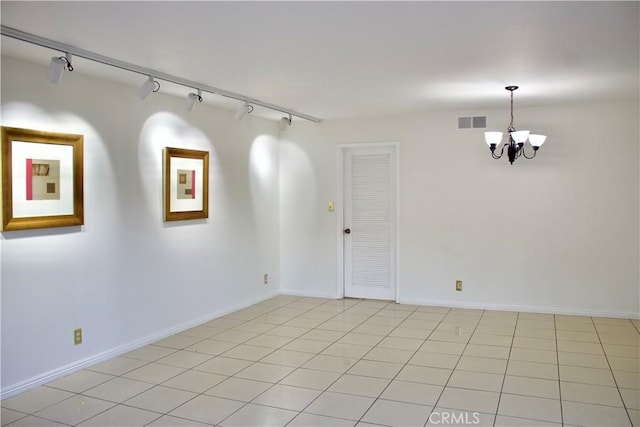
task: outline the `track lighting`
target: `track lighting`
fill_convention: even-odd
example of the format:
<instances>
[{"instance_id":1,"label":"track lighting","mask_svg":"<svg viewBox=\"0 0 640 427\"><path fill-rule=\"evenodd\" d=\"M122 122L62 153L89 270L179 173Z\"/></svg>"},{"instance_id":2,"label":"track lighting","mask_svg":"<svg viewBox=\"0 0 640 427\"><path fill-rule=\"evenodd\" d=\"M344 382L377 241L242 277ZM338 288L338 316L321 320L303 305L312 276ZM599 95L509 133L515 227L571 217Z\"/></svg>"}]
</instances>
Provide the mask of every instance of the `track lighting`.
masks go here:
<instances>
[{"instance_id":1,"label":"track lighting","mask_svg":"<svg viewBox=\"0 0 640 427\"><path fill-rule=\"evenodd\" d=\"M51 58L48 74L48 78L51 83L58 84L60 83L63 75L64 69L65 67L69 72L73 71L73 67L71 63L72 57L71 53L66 53L65 56L55 57L55 56Z\"/></svg>"},{"instance_id":2,"label":"track lighting","mask_svg":"<svg viewBox=\"0 0 640 427\"><path fill-rule=\"evenodd\" d=\"M202 93L200 89L198 89L196 94L192 92L188 94L186 102L186 107L188 111L192 111L196 104L196 102L200 102L200 104L203 100L201 93Z\"/></svg>"},{"instance_id":3,"label":"track lighting","mask_svg":"<svg viewBox=\"0 0 640 427\"><path fill-rule=\"evenodd\" d=\"M158 92L160 88L160 83L150 76L148 78L138 90L136 95L143 100L150 95L151 92Z\"/></svg>"},{"instance_id":4,"label":"track lighting","mask_svg":"<svg viewBox=\"0 0 640 427\"><path fill-rule=\"evenodd\" d=\"M245 115L250 113L253 112L254 108L253 106L246 102L236 111L235 118L238 120L242 120L245 116Z\"/></svg>"},{"instance_id":5,"label":"track lighting","mask_svg":"<svg viewBox=\"0 0 640 427\"><path fill-rule=\"evenodd\" d=\"M280 130L282 131L286 130L287 126L291 126L292 120L292 115L290 114L289 113L288 117L282 117L280 121Z\"/></svg>"}]
</instances>

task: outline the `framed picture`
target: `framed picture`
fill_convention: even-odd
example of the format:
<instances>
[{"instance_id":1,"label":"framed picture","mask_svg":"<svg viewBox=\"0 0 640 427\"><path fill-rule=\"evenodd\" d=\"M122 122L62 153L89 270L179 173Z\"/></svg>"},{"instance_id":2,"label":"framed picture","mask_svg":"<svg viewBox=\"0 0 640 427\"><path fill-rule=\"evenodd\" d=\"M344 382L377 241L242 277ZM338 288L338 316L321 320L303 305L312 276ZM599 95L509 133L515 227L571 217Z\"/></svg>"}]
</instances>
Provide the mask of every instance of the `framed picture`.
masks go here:
<instances>
[{"instance_id":1,"label":"framed picture","mask_svg":"<svg viewBox=\"0 0 640 427\"><path fill-rule=\"evenodd\" d=\"M84 225L83 194L83 136L7 127L0 127L1 137L2 170L1 174L2 186L2 230L6 231Z\"/></svg>"},{"instance_id":2,"label":"framed picture","mask_svg":"<svg viewBox=\"0 0 640 427\"><path fill-rule=\"evenodd\" d=\"M208 190L209 152L203 151L165 147L163 155L164 193L164 220L169 221L195 219L208 218Z\"/></svg>"}]
</instances>

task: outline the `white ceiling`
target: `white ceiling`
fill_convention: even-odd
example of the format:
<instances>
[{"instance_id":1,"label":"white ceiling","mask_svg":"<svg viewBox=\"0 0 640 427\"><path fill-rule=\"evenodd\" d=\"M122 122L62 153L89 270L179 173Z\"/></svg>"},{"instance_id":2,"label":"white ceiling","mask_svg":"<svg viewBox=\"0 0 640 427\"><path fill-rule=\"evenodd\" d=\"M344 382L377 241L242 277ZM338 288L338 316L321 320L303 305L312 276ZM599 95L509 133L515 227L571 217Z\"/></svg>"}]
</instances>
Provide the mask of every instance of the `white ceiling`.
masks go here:
<instances>
[{"instance_id":1,"label":"white ceiling","mask_svg":"<svg viewBox=\"0 0 640 427\"><path fill-rule=\"evenodd\" d=\"M621 2L362 2L215 2L211 1L121 2L30 2L1 0L1 24L130 63L273 103L324 119L404 114L415 110L451 108L470 111L509 106L505 85L514 84L521 86L515 95L517 105L538 105L639 97L640 2ZM76 71L139 86L144 77L76 58ZM2 36L2 53L46 64L53 52ZM233 110L241 103L208 94L206 102ZM163 90L184 97L189 90L163 83ZM257 108L255 114L271 116L276 113Z\"/></svg>"}]
</instances>

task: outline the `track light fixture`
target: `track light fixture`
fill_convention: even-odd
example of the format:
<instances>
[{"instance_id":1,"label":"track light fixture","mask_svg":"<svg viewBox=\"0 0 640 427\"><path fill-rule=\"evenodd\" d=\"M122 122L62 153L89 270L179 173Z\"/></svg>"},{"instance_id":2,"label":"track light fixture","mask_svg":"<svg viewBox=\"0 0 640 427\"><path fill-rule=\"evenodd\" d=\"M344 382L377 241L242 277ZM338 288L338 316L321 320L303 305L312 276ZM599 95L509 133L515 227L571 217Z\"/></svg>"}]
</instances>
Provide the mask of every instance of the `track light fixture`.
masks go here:
<instances>
[{"instance_id":1,"label":"track light fixture","mask_svg":"<svg viewBox=\"0 0 640 427\"><path fill-rule=\"evenodd\" d=\"M253 106L246 102L236 111L235 118L238 120L242 120L245 116L245 115L250 113L253 112L254 108Z\"/></svg>"},{"instance_id":2,"label":"track light fixture","mask_svg":"<svg viewBox=\"0 0 640 427\"><path fill-rule=\"evenodd\" d=\"M500 159L504 152L505 146L507 149L508 160L512 164L518 157L523 156L528 159L533 159L541 145L545 142L547 136L543 135L530 134L530 130L516 131L513 125L513 92L518 89L518 86L506 86L505 89L510 91L511 103L511 118L509 127L507 129L508 135L508 139L502 147L499 156L495 152L497 146L501 144L502 140L502 132L485 132L485 141L489 146L493 159ZM525 153L524 145L528 138L534 150L533 155L529 156Z\"/></svg>"},{"instance_id":3,"label":"track light fixture","mask_svg":"<svg viewBox=\"0 0 640 427\"><path fill-rule=\"evenodd\" d=\"M192 111L196 104L196 102L200 102L200 104L203 100L201 93L202 93L200 89L198 89L196 94L192 92L188 94L186 103L186 107L188 111Z\"/></svg>"},{"instance_id":4,"label":"track light fixture","mask_svg":"<svg viewBox=\"0 0 640 427\"><path fill-rule=\"evenodd\" d=\"M280 130L282 131L286 130L287 126L291 126L292 122L292 115L290 114L289 113L288 117L282 117L280 121Z\"/></svg>"},{"instance_id":5,"label":"track light fixture","mask_svg":"<svg viewBox=\"0 0 640 427\"><path fill-rule=\"evenodd\" d=\"M153 92L158 92L160 88L160 83L150 76L148 78L138 90L136 95L143 100L149 96Z\"/></svg>"},{"instance_id":6,"label":"track light fixture","mask_svg":"<svg viewBox=\"0 0 640 427\"><path fill-rule=\"evenodd\" d=\"M48 78L51 83L58 84L60 83L62 78L65 67L70 73L74 69L71 62L72 60L72 56L70 53L66 53L65 56L55 57L55 56L51 58L48 74Z\"/></svg>"}]
</instances>

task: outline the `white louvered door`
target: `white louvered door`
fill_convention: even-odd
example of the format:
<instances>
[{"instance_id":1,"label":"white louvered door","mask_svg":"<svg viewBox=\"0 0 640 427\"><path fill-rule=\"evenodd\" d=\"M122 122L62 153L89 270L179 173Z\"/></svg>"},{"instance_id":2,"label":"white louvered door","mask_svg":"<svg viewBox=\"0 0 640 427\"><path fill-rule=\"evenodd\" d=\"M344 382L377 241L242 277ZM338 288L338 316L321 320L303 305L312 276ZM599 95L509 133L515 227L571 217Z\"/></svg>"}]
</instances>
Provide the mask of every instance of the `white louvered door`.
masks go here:
<instances>
[{"instance_id":1,"label":"white louvered door","mask_svg":"<svg viewBox=\"0 0 640 427\"><path fill-rule=\"evenodd\" d=\"M349 297L395 300L396 236L396 146L382 145L378 147L349 148L344 151L344 188L343 192L344 198L343 242L344 248L344 296Z\"/></svg>"}]
</instances>

